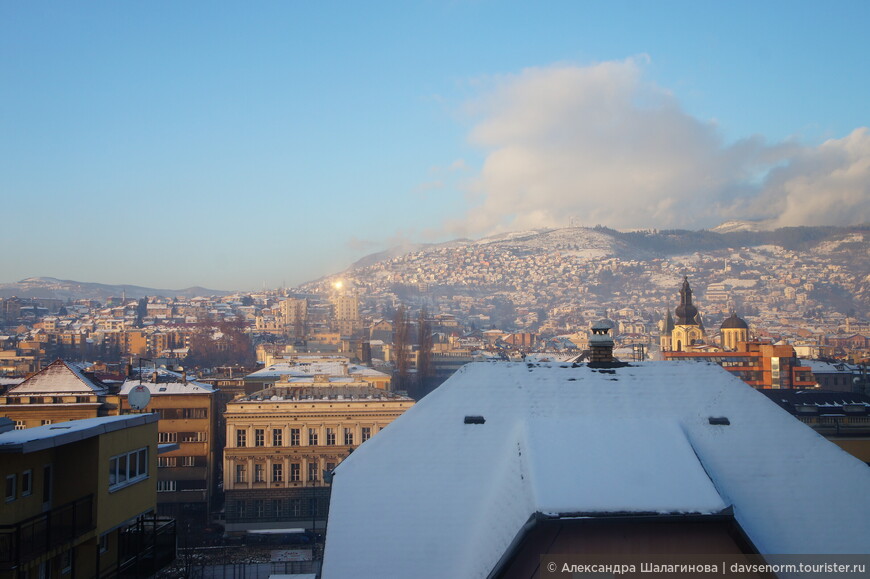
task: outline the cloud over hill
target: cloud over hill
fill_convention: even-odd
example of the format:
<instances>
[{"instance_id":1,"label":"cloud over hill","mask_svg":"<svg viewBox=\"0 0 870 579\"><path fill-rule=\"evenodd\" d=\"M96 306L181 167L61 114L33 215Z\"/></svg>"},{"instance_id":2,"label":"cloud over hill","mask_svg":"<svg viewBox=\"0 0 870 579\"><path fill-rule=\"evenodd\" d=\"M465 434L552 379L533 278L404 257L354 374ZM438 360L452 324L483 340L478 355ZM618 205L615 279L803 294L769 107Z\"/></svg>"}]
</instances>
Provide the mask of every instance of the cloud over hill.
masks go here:
<instances>
[{"instance_id":1,"label":"cloud over hill","mask_svg":"<svg viewBox=\"0 0 870 579\"><path fill-rule=\"evenodd\" d=\"M447 225L454 234L477 234L519 229L566 226L570 216L577 225L607 224L619 228L700 228L735 219L765 220L770 228L803 225L853 225L870 221L870 133L861 127L845 137L810 146L794 141L771 143L758 135L727 144L714 122L700 120L685 112L677 98L665 89L643 78L644 57L580 67L567 65L527 69L518 74L487 80L487 93L468 106L477 120L469 136L472 143L487 152L483 167L470 189L473 206L463 218Z\"/></svg>"}]
</instances>

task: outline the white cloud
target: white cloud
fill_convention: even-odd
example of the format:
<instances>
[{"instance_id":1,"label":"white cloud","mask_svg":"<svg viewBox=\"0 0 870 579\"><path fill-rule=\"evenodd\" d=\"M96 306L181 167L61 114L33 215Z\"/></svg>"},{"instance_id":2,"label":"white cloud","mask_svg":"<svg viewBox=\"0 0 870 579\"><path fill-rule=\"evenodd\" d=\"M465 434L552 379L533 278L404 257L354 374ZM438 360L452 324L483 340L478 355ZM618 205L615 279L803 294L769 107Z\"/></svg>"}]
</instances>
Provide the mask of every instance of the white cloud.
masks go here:
<instances>
[{"instance_id":1,"label":"white cloud","mask_svg":"<svg viewBox=\"0 0 870 579\"><path fill-rule=\"evenodd\" d=\"M470 191L474 206L464 220L450 225L456 233L487 233L502 230L565 226L570 218L583 225L603 224L620 228L651 227L699 228L713 226L727 219L771 219L778 225L843 224L867 221L870 162L870 138L864 128L843 139L810 148L791 142L768 144L758 135L726 145L713 122L705 122L688 115L671 93L642 78L642 60L631 59L585 67L561 66L528 69L518 74L489 81L489 92L469 107L479 120L470 133L470 141L487 152L485 162Z\"/></svg>"}]
</instances>

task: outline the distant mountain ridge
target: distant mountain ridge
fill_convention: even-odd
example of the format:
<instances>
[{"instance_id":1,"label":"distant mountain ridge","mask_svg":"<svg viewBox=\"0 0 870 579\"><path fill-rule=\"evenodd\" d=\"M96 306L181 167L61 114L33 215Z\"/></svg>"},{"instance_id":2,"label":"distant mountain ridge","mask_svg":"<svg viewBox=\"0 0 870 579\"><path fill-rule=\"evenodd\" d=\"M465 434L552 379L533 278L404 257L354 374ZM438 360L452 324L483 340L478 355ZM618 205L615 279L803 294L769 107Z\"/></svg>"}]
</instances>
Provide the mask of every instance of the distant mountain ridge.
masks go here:
<instances>
[{"instance_id":1,"label":"distant mountain ridge","mask_svg":"<svg viewBox=\"0 0 870 579\"><path fill-rule=\"evenodd\" d=\"M369 297L392 295L404 300L464 296L486 299L496 297L513 307L538 310L539 318L555 307L571 308L583 301L618 304L641 297L652 307L662 307L676 292L675 287L684 273L689 273L701 293L708 284L726 284L741 298L783 302L786 285L792 286L790 292L817 305L812 311L834 311L864 315L870 302L870 225L843 227L794 227L766 231L743 223L729 223L716 230L656 230L620 231L603 226L550 229L505 233L479 239L400 248L366 257L344 271L302 285L300 289L315 293L329 292L339 277ZM753 293L741 288L754 287ZM758 309L754 304L745 309Z\"/></svg>"},{"instance_id":2,"label":"distant mountain ridge","mask_svg":"<svg viewBox=\"0 0 870 579\"><path fill-rule=\"evenodd\" d=\"M496 234L475 240L459 239L441 243L404 245L368 255L355 262L347 271L360 270L391 259L412 253L425 252L451 247L492 245L513 249L563 250L567 247L574 247L587 253L597 253L596 257L619 257L623 259L640 259L661 258L703 250L721 250L737 247L755 247L763 245L775 245L786 249L805 251L818 244L828 241L836 245L852 233L870 233L870 225L845 227L827 226L807 226L782 228L774 230L765 229L762 222L732 221L708 230L644 230L620 231L603 226L529 230ZM327 280L344 272L323 277ZM319 279L304 285L316 284Z\"/></svg>"},{"instance_id":3,"label":"distant mountain ridge","mask_svg":"<svg viewBox=\"0 0 870 579\"><path fill-rule=\"evenodd\" d=\"M104 302L111 297L120 297L125 294L127 298L134 299L150 296L176 297L217 296L228 295L232 292L203 288L198 286L177 290L151 288L134 285L122 284L116 285L58 279L49 277L33 277L12 283L0 284L0 297L7 298L15 296L23 298L49 298L65 300L70 299L91 299Z\"/></svg>"}]
</instances>

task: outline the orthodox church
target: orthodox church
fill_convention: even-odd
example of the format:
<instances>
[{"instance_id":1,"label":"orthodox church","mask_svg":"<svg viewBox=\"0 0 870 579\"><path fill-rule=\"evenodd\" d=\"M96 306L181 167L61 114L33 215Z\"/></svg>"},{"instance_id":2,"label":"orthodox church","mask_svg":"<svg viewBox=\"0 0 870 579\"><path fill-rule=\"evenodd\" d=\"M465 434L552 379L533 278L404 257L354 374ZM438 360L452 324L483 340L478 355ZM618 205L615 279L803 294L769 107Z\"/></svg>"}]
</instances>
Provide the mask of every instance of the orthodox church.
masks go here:
<instances>
[{"instance_id":1,"label":"orthodox church","mask_svg":"<svg viewBox=\"0 0 870 579\"><path fill-rule=\"evenodd\" d=\"M680 304L675 309L675 319L669 309L662 325L662 331L660 339L660 346L662 351L684 352L701 348L706 345L706 334L703 321L697 307L693 304L691 288L686 275L679 292ZM735 351L739 342L748 340L748 324L733 313L730 317L725 320L720 328L722 349Z\"/></svg>"}]
</instances>

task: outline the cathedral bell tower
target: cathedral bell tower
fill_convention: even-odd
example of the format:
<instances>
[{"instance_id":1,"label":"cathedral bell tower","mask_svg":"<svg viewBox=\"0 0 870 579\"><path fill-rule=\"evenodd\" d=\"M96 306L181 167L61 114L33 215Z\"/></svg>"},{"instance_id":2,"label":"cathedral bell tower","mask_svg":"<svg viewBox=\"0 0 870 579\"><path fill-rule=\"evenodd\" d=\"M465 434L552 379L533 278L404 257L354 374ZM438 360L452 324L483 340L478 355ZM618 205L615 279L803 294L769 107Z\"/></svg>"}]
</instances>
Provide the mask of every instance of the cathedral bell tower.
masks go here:
<instances>
[{"instance_id":1,"label":"cathedral bell tower","mask_svg":"<svg viewBox=\"0 0 870 579\"><path fill-rule=\"evenodd\" d=\"M704 343L704 330L698 310L692 301L692 291L686 275L680 291L680 305L675 309L676 319L671 336L671 346L673 351L687 351L692 344Z\"/></svg>"}]
</instances>

